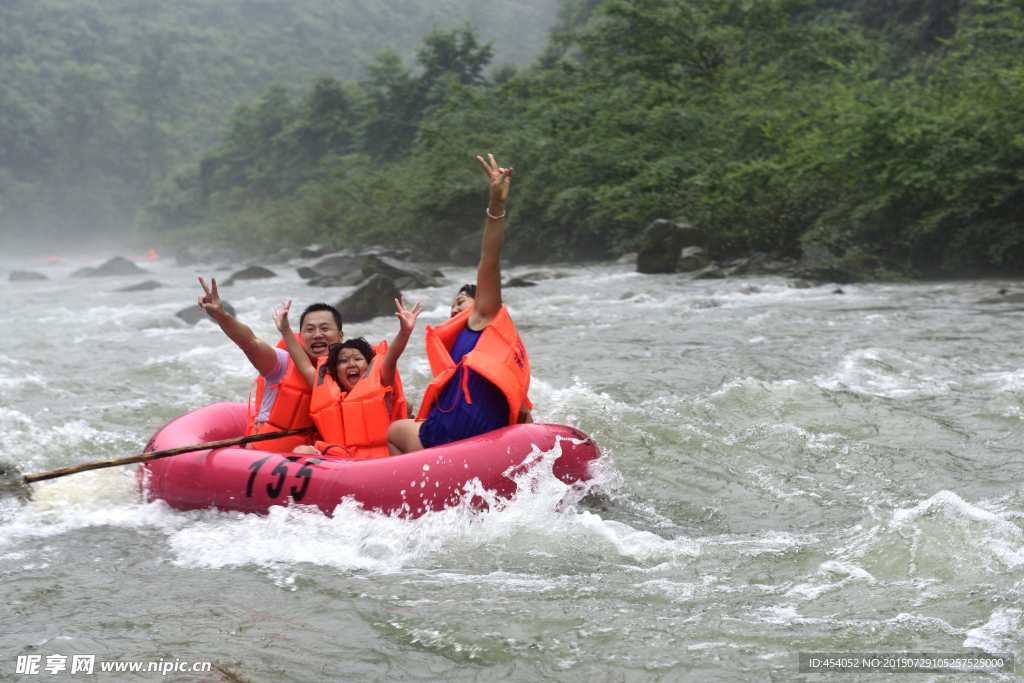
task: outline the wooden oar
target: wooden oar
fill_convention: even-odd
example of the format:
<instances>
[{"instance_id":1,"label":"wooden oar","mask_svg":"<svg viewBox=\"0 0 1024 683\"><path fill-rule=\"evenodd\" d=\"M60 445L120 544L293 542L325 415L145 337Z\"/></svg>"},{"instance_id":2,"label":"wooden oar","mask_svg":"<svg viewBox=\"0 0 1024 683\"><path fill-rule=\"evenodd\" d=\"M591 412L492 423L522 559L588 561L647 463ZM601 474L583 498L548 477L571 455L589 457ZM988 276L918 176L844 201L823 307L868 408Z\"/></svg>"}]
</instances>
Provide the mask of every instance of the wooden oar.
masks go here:
<instances>
[{"instance_id":1,"label":"wooden oar","mask_svg":"<svg viewBox=\"0 0 1024 683\"><path fill-rule=\"evenodd\" d=\"M257 442L313 432L315 427L301 428L234 438L157 451L126 457L97 461L35 474L25 475L23 480L26 484L48 479L56 478L84 471L111 467L138 462L142 462L185 453Z\"/></svg>"}]
</instances>

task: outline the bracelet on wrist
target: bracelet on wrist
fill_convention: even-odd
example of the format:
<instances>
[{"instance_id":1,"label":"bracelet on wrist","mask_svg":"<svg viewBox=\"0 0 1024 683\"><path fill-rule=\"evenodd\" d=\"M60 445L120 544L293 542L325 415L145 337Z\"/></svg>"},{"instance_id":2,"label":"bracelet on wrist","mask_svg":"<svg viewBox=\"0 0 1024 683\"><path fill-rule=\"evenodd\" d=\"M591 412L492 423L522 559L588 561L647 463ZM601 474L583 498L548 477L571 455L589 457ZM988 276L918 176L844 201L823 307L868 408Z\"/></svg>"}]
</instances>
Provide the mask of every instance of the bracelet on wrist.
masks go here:
<instances>
[{"instance_id":1,"label":"bracelet on wrist","mask_svg":"<svg viewBox=\"0 0 1024 683\"><path fill-rule=\"evenodd\" d=\"M491 214L489 210L489 207L487 207L486 211L488 218L493 219L499 219L504 218L507 212L508 211L503 211L502 215L496 216Z\"/></svg>"}]
</instances>

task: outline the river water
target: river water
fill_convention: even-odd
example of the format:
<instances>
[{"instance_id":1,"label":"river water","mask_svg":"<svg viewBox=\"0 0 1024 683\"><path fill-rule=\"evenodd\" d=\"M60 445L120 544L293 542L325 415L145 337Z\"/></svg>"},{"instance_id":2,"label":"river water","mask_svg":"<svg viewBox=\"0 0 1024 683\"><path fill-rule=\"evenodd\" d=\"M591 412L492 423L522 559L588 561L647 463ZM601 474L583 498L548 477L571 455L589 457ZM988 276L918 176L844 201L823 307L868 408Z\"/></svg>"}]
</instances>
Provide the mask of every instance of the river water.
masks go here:
<instances>
[{"instance_id":1,"label":"river water","mask_svg":"<svg viewBox=\"0 0 1024 683\"><path fill-rule=\"evenodd\" d=\"M35 485L30 500L0 496L0 680L90 680L69 670L72 654L96 654L95 680L152 680L161 674L100 673L100 662L212 662L210 673L171 672L162 679L188 681L688 681L891 680L886 673L800 674L797 653L983 652L1021 655L1024 612L1024 361L1024 305L976 303L1019 281L938 282L797 289L771 277L692 282L677 276L642 276L623 264L555 266L564 277L504 293L530 355L536 420L572 424L593 437L604 452L590 491L566 498L566 487L542 472L508 504L484 513L455 509L412 520L382 517L345 504L331 517L283 507L267 517L208 511L181 512L141 500L131 468L95 471ZM246 399L254 373L244 357L210 321L188 327L173 314L197 300L197 273L226 279L229 270L184 268L162 261L144 265L166 287L146 292L115 292L146 277L68 278L79 262L39 268L50 280L0 284L0 458L27 473L141 452L150 436L169 420L211 402ZM347 290L310 288L290 268L274 267L280 276L223 289L224 296L263 339L276 340L270 310L281 299L337 301ZM426 309L400 366L411 400L417 404L429 379L422 326L443 321L458 284L473 277L472 269L445 269L452 286L407 292ZM18 676L17 656L68 655L68 671ZM899 675L900 681L1015 680L1012 674L918 674ZM397 331L395 320L383 318L345 328L374 342Z\"/></svg>"}]
</instances>

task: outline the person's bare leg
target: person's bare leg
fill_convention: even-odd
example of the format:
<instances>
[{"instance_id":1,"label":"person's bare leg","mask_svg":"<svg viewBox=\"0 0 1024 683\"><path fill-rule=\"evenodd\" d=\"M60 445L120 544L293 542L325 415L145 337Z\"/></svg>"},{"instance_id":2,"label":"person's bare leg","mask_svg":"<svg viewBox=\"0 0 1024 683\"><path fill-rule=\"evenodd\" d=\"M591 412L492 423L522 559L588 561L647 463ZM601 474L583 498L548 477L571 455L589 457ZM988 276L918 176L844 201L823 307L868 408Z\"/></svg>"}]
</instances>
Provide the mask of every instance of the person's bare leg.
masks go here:
<instances>
[{"instance_id":1,"label":"person's bare leg","mask_svg":"<svg viewBox=\"0 0 1024 683\"><path fill-rule=\"evenodd\" d=\"M315 455L320 453L316 449L311 446L305 445L300 445L293 449L293 453L303 454L310 455Z\"/></svg>"},{"instance_id":2,"label":"person's bare leg","mask_svg":"<svg viewBox=\"0 0 1024 683\"><path fill-rule=\"evenodd\" d=\"M394 455L412 452L425 449L419 438L419 432L424 422L418 422L412 419L404 419L393 422L390 426L387 435L389 447L389 454Z\"/></svg>"}]
</instances>

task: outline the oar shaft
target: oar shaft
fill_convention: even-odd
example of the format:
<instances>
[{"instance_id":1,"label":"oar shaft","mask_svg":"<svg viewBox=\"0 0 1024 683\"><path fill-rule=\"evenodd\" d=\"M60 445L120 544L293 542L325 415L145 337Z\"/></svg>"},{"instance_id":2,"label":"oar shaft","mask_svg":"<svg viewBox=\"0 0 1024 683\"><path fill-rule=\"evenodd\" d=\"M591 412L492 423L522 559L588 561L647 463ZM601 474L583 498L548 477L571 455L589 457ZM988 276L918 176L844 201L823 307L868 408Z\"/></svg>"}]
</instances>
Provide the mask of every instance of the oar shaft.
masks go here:
<instances>
[{"instance_id":1,"label":"oar shaft","mask_svg":"<svg viewBox=\"0 0 1024 683\"><path fill-rule=\"evenodd\" d=\"M184 453L225 447L255 442L275 439L312 432L316 428L308 427L254 435L192 445L112 459L97 461L24 476L25 483L32 483L38 481L56 478L80 472L152 460L177 455Z\"/></svg>"}]
</instances>

